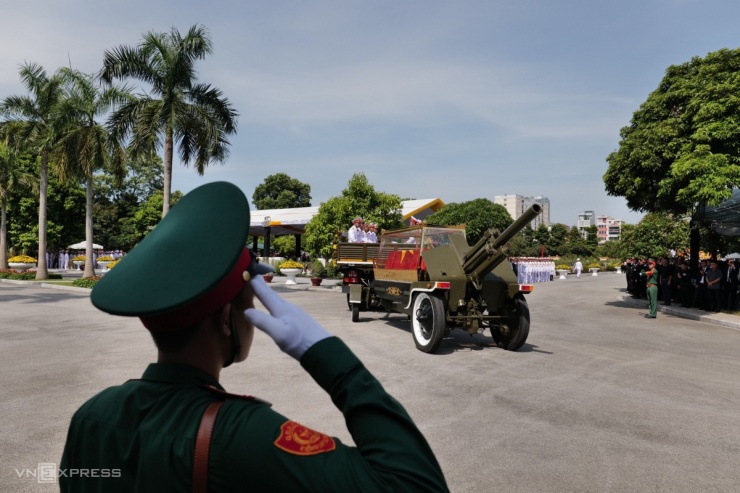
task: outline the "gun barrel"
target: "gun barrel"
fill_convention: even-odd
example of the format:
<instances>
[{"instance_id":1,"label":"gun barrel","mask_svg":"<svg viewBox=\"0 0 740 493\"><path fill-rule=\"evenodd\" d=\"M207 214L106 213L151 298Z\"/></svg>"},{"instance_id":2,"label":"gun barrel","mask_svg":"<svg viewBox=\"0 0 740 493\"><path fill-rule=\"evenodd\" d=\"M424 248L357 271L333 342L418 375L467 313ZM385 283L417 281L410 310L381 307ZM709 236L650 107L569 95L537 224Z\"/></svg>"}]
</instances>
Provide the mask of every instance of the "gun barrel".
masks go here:
<instances>
[{"instance_id":1,"label":"gun barrel","mask_svg":"<svg viewBox=\"0 0 740 493\"><path fill-rule=\"evenodd\" d=\"M487 274L506 258L506 254L501 251L502 247L524 228L538 215L542 212L542 205L535 203L498 236L494 236L494 230L491 229L487 231L478 243L472 247L464 257L463 262L463 269L466 275L473 277L477 281Z\"/></svg>"}]
</instances>

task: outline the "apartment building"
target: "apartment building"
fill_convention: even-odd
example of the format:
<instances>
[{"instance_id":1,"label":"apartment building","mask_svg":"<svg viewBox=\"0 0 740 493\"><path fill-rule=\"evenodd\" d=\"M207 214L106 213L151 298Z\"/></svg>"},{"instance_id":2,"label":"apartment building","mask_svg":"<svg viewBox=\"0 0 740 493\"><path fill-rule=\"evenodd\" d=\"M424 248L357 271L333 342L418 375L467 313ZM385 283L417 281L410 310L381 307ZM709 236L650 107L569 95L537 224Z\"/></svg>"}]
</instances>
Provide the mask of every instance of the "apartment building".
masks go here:
<instances>
[{"instance_id":1,"label":"apartment building","mask_svg":"<svg viewBox=\"0 0 740 493\"><path fill-rule=\"evenodd\" d=\"M597 234L599 243L603 243L609 241L619 240L621 237L621 228L625 221L618 219L614 219L609 216L599 216L596 218Z\"/></svg>"},{"instance_id":2,"label":"apartment building","mask_svg":"<svg viewBox=\"0 0 740 493\"><path fill-rule=\"evenodd\" d=\"M531 222L531 228L536 230L541 224L550 227L550 202L548 198L543 196L528 197L520 195L498 195L494 197L494 203L502 205L513 219L517 219L535 202L542 206L542 213Z\"/></svg>"}]
</instances>

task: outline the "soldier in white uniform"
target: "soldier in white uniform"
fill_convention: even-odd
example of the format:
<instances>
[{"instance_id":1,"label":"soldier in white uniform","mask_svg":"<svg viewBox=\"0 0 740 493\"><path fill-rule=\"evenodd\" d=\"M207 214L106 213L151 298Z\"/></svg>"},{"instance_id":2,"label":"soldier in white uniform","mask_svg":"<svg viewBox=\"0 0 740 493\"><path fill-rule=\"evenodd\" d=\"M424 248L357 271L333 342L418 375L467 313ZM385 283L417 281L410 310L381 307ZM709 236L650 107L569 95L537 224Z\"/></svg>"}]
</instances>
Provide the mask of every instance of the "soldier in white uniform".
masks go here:
<instances>
[{"instance_id":1,"label":"soldier in white uniform","mask_svg":"<svg viewBox=\"0 0 740 493\"><path fill-rule=\"evenodd\" d=\"M365 241L367 243L377 243L377 235L376 233L377 229L377 225L370 223L368 226L368 230L366 234Z\"/></svg>"},{"instance_id":2,"label":"soldier in white uniform","mask_svg":"<svg viewBox=\"0 0 740 493\"><path fill-rule=\"evenodd\" d=\"M580 258L578 258L575 264L574 269L576 273L577 278L579 278L583 269L583 266L581 262Z\"/></svg>"},{"instance_id":3,"label":"soldier in white uniform","mask_svg":"<svg viewBox=\"0 0 740 493\"><path fill-rule=\"evenodd\" d=\"M363 225L363 219L359 216L353 219L353 226L349 228L348 235L348 241L352 243L360 243L364 242L364 236L365 236L362 225Z\"/></svg>"}]
</instances>

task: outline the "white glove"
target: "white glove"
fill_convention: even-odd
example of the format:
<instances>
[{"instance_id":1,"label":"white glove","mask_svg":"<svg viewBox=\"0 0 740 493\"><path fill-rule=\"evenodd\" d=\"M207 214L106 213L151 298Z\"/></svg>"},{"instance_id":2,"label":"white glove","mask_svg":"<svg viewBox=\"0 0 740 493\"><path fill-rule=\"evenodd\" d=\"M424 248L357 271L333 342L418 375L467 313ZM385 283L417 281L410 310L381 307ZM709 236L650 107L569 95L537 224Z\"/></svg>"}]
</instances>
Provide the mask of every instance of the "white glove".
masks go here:
<instances>
[{"instance_id":1,"label":"white glove","mask_svg":"<svg viewBox=\"0 0 740 493\"><path fill-rule=\"evenodd\" d=\"M299 361L305 352L316 343L332 335L327 331L310 316L297 306L284 300L265 283L261 276L256 276L249 282L256 296L268 310L270 314L250 308L245 311L245 317L255 326L270 336L282 351Z\"/></svg>"}]
</instances>

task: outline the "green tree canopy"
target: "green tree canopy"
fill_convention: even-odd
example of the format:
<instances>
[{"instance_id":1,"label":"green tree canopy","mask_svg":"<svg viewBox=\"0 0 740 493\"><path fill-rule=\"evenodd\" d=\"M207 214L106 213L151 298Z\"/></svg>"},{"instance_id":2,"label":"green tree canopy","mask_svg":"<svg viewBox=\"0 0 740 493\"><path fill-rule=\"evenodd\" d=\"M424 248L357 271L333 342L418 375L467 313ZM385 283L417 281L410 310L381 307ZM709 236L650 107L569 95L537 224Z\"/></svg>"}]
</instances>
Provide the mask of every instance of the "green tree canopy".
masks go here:
<instances>
[{"instance_id":1,"label":"green tree canopy","mask_svg":"<svg viewBox=\"0 0 740 493\"><path fill-rule=\"evenodd\" d=\"M547 255L551 256L554 255L561 255L566 253L565 246L569 228L565 225L561 223L556 223L551 226L549 236L546 243L546 247Z\"/></svg>"},{"instance_id":2,"label":"green tree canopy","mask_svg":"<svg viewBox=\"0 0 740 493\"><path fill-rule=\"evenodd\" d=\"M0 269L7 269L7 214L8 200L13 194L17 193L20 195L23 189L36 191L37 184L32 173L25 171L21 160L14 151L10 149L4 144L0 143Z\"/></svg>"},{"instance_id":3,"label":"green tree canopy","mask_svg":"<svg viewBox=\"0 0 740 493\"><path fill-rule=\"evenodd\" d=\"M256 187L252 197L252 202L258 210L279 209L287 208L308 207L311 205L310 185L306 184L283 173L276 173L265 178L264 182Z\"/></svg>"},{"instance_id":4,"label":"green tree canopy","mask_svg":"<svg viewBox=\"0 0 740 493\"><path fill-rule=\"evenodd\" d=\"M469 244L473 245L482 237L486 230L493 228L503 231L514 221L503 206L484 198L479 198L467 202L446 204L438 211L426 218L429 225L466 225L466 236Z\"/></svg>"},{"instance_id":5,"label":"green tree canopy","mask_svg":"<svg viewBox=\"0 0 740 493\"><path fill-rule=\"evenodd\" d=\"M665 212L681 215L690 214L697 203L716 205L730 197L732 189L740 185L740 50L721 49L702 58L696 57L684 64L669 67L658 87L633 115L630 125L621 129L619 148L607 157L608 169L603 177L608 195L625 197L630 208L640 211Z\"/></svg>"},{"instance_id":6,"label":"green tree canopy","mask_svg":"<svg viewBox=\"0 0 740 493\"><path fill-rule=\"evenodd\" d=\"M330 198L327 202L321 204L318 213L307 223L303 239L306 250L314 257L330 258L331 254L331 247L337 231L346 231L351 225L351 220L358 215L363 217L366 222L372 222L378 225L380 230L398 228L402 226L401 201L399 196L376 191L374 187L369 183L364 173L356 173L349 181L347 188L342 191L342 195Z\"/></svg>"},{"instance_id":7,"label":"green tree canopy","mask_svg":"<svg viewBox=\"0 0 740 493\"><path fill-rule=\"evenodd\" d=\"M665 213L648 213L643 218L634 228L623 228L621 241L627 250L629 256L642 257L653 257L668 256L671 250L679 252L688 250L689 244L689 223L684 220L678 220L672 215Z\"/></svg>"}]
</instances>

